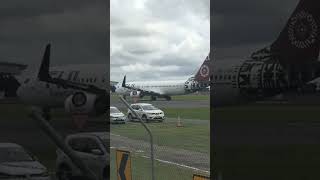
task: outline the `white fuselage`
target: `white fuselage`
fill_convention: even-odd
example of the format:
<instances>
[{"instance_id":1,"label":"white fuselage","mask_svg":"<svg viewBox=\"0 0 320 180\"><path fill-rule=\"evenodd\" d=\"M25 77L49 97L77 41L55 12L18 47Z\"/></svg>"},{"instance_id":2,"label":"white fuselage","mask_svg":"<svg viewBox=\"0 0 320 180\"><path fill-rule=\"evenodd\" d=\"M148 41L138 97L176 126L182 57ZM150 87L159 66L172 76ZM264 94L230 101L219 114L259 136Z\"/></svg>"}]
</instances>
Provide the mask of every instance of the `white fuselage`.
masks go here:
<instances>
[{"instance_id":1,"label":"white fuselage","mask_svg":"<svg viewBox=\"0 0 320 180\"><path fill-rule=\"evenodd\" d=\"M185 87L186 85L186 80L169 80L165 81L142 81L130 82L126 83L126 86L137 88L141 89L145 91L152 91L164 96L181 95L187 94L188 92ZM121 82L116 85L116 89L115 92L122 95L130 95L131 90L124 87L122 87L122 83Z\"/></svg>"},{"instance_id":2,"label":"white fuselage","mask_svg":"<svg viewBox=\"0 0 320 180\"><path fill-rule=\"evenodd\" d=\"M30 104L38 106L47 107L63 107L65 99L79 90L61 87L61 86L44 82L37 79L37 74L28 72L26 72L17 78L21 85L17 90L17 94L19 98L23 103ZM101 65L69 65L67 66L59 66L50 68L50 72L51 76L56 78L59 77L63 79L75 82L94 85L102 89L107 89L108 85L107 74L108 71L106 67Z\"/></svg>"},{"instance_id":3,"label":"white fuselage","mask_svg":"<svg viewBox=\"0 0 320 180\"><path fill-rule=\"evenodd\" d=\"M240 89L238 88L238 84L239 68L243 62L244 61L215 61L213 68L213 70L212 89L211 89L213 97L213 103L217 105L226 104L232 104L241 99L240 93Z\"/></svg>"},{"instance_id":4,"label":"white fuselage","mask_svg":"<svg viewBox=\"0 0 320 180\"><path fill-rule=\"evenodd\" d=\"M262 99L267 97L271 97L277 95L287 84L287 75L282 66L276 61L263 61L248 59L250 60L236 61L216 61L213 68L212 89L213 100L212 104L216 106L222 105L233 104L238 104L249 101L254 101Z\"/></svg>"}]
</instances>

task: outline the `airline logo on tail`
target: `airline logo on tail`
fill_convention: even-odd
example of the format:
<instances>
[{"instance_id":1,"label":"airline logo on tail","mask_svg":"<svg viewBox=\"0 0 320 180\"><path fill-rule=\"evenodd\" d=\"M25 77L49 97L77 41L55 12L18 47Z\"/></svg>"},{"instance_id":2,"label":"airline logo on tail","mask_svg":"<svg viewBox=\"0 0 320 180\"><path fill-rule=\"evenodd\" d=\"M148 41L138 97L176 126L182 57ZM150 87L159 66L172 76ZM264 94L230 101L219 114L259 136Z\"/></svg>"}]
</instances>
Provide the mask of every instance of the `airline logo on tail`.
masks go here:
<instances>
[{"instance_id":1,"label":"airline logo on tail","mask_svg":"<svg viewBox=\"0 0 320 180\"><path fill-rule=\"evenodd\" d=\"M316 41L316 40L318 33L318 26L313 16L309 13L305 11L301 11L293 16L290 20L288 29L288 33L289 39L291 42L291 44L300 49L308 48L312 46Z\"/></svg>"},{"instance_id":2,"label":"airline logo on tail","mask_svg":"<svg viewBox=\"0 0 320 180\"><path fill-rule=\"evenodd\" d=\"M210 68L211 66L210 53L209 54L206 58L204 62L197 73L195 77L195 80L200 81L209 81L210 75L211 73Z\"/></svg>"},{"instance_id":3,"label":"airline logo on tail","mask_svg":"<svg viewBox=\"0 0 320 180\"><path fill-rule=\"evenodd\" d=\"M300 1L293 13L289 19L285 27L281 32L279 36L276 40L271 46L271 54L276 56L280 62L285 65L288 64L298 64L312 62L317 60L319 56L320 40L320 13L319 9L320 5L320 1L314 0L300 0Z\"/></svg>"}]
</instances>

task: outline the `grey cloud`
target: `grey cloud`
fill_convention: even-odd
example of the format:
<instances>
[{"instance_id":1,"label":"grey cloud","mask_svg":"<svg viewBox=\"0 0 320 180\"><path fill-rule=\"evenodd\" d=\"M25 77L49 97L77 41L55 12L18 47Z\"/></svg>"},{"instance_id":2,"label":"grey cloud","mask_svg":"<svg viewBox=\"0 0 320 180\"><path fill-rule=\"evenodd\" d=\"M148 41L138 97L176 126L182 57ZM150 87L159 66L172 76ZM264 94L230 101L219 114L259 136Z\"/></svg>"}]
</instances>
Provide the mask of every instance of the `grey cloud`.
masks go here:
<instances>
[{"instance_id":1,"label":"grey cloud","mask_svg":"<svg viewBox=\"0 0 320 180\"><path fill-rule=\"evenodd\" d=\"M210 0L195 1L191 0L166 0L162 1L152 0L135 0L137 1L125 0L121 1L111 0L111 79L117 81L121 81L123 75L126 74L133 80L158 79L181 79L194 73L196 67L200 66L205 57L209 51L209 46L210 30L209 19L210 15L209 10Z\"/></svg>"},{"instance_id":2,"label":"grey cloud","mask_svg":"<svg viewBox=\"0 0 320 180\"><path fill-rule=\"evenodd\" d=\"M297 0L285 0L280 2L276 0L266 1L261 1L247 0L241 1L221 0L213 1L211 21L212 23L212 42L215 47L219 48L223 48L253 44L268 42L270 43L275 40L286 23L298 2Z\"/></svg>"},{"instance_id":3,"label":"grey cloud","mask_svg":"<svg viewBox=\"0 0 320 180\"><path fill-rule=\"evenodd\" d=\"M38 64L42 56L43 49L46 43L52 42L52 63L57 65L77 63L107 63L107 57L110 57L107 53L109 42L108 38L109 34L108 28L109 26L109 14L107 11L107 2L100 0L77 0L63 1L35 0L25 1L8 0L0 2L1 9L5 10L0 12L0 42L0 58L4 60L7 59L16 59L14 61L33 65Z\"/></svg>"}]
</instances>

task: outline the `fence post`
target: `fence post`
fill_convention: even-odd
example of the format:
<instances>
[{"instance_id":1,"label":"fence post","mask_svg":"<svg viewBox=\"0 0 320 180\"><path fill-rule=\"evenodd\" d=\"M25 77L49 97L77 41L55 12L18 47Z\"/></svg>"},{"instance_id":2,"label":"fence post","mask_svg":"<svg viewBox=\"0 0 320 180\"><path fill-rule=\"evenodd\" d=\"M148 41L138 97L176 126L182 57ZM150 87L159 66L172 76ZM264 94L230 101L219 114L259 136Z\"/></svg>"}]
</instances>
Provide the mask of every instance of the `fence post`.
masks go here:
<instances>
[{"instance_id":1,"label":"fence post","mask_svg":"<svg viewBox=\"0 0 320 180\"><path fill-rule=\"evenodd\" d=\"M149 135L150 139L150 147L151 149L150 153L151 157L151 168L152 176L152 180L155 180L154 167L154 153L153 140L153 136L151 131L147 125L145 124L141 118L127 102L120 96L119 97L120 99L134 115L138 118L140 122L146 130Z\"/></svg>"}]
</instances>

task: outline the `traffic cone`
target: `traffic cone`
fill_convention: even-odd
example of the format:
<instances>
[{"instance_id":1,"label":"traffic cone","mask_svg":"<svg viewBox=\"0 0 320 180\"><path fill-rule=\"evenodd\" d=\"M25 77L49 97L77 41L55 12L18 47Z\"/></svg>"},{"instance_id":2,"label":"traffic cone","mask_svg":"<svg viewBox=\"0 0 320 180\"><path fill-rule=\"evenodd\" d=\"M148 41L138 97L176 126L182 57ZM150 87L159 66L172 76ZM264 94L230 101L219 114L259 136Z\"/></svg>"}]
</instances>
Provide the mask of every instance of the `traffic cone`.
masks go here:
<instances>
[{"instance_id":1,"label":"traffic cone","mask_svg":"<svg viewBox=\"0 0 320 180\"><path fill-rule=\"evenodd\" d=\"M180 116L178 116L178 120L176 126L177 127L183 127L182 123L181 122Z\"/></svg>"}]
</instances>

